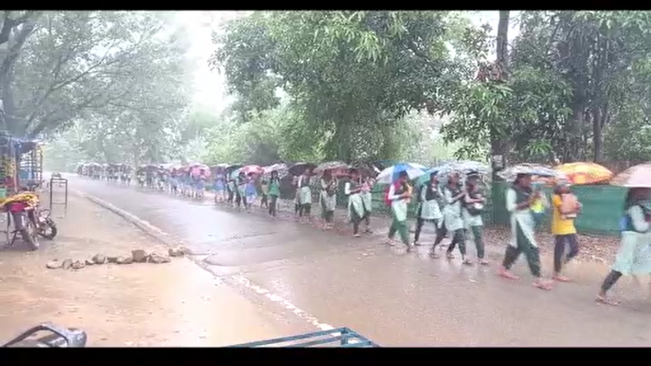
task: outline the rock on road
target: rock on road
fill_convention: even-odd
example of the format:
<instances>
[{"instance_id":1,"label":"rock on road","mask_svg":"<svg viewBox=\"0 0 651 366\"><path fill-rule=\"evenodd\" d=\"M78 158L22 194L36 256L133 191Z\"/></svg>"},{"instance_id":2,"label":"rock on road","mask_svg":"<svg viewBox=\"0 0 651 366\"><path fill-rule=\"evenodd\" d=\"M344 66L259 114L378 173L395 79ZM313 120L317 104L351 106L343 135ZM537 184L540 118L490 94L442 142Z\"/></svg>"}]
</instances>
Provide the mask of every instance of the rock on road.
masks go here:
<instances>
[{"instance_id":1,"label":"rock on road","mask_svg":"<svg viewBox=\"0 0 651 366\"><path fill-rule=\"evenodd\" d=\"M263 215L246 213L227 208L215 207L207 200L202 203L76 177L69 174L71 189L96 197L136 216L183 242L209 271L225 280L243 294L277 316L304 325L307 331L320 328L348 326L384 346L649 346L651 338L651 325L646 321L651 311L651 304L638 293L632 294L625 280L618 291L626 292L627 302L618 308L595 304L594 297L606 268L598 268L592 276L579 276L576 283L558 285L550 292L533 289L523 258L513 270L522 276L522 281L512 282L495 277L495 263L488 267L464 267L459 260L427 259L427 248L421 248L418 253L405 254L403 250L380 245L380 237L356 239L323 232L288 221L271 220ZM548 269L550 264L547 260L543 266Z\"/></svg>"}]
</instances>

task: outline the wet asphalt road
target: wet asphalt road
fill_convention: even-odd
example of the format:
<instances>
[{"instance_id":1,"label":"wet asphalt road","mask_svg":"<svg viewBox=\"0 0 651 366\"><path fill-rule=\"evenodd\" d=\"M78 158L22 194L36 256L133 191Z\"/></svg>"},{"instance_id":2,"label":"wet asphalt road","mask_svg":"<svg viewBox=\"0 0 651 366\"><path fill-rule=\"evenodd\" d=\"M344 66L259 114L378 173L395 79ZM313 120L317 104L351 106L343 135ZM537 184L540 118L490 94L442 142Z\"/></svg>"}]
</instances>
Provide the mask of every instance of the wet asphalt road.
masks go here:
<instances>
[{"instance_id":1,"label":"wet asphalt road","mask_svg":"<svg viewBox=\"0 0 651 366\"><path fill-rule=\"evenodd\" d=\"M429 259L426 255L428 248L421 248L418 253L406 254L402 248L391 248L381 244L381 236L358 239L323 232L288 221L267 219L264 215L250 214L226 208L217 208L207 201L201 203L75 177L70 175L70 188L99 198L135 215L182 241L204 264L207 269L231 284L253 301L261 303L275 316L295 326L297 333L333 326L347 326L385 346L651 346L651 303L638 295L630 296L624 305L616 308L595 304L594 298L602 273L590 280L583 279L572 284L559 284L550 292L533 289L525 264L522 259L513 270L523 278L515 283L495 277L495 263L489 267L464 267L459 260Z\"/></svg>"}]
</instances>

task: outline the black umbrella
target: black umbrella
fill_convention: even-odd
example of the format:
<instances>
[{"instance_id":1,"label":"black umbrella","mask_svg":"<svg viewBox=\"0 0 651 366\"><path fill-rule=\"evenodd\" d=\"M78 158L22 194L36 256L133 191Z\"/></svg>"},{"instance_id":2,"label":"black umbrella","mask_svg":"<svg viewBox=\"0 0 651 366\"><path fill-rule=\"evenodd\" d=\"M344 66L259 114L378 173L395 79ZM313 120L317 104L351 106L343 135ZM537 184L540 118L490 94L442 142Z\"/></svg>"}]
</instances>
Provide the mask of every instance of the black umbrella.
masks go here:
<instances>
[{"instance_id":1,"label":"black umbrella","mask_svg":"<svg viewBox=\"0 0 651 366\"><path fill-rule=\"evenodd\" d=\"M296 176L302 175L305 171L305 170L309 168L313 169L316 168L316 165L312 163L301 162L295 164L288 169L289 173Z\"/></svg>"},{"instance_id":2,"label":"black umbrella","mask_svg":"<svg viewBox=\"0 0 651 366\"><path fill-rule=\"evenodd\" d=\"M230 165L225 168L227 175L229 175L234 171L244 166L241 164L232 164L234 165Z\"/></svg>"}]
</instances>

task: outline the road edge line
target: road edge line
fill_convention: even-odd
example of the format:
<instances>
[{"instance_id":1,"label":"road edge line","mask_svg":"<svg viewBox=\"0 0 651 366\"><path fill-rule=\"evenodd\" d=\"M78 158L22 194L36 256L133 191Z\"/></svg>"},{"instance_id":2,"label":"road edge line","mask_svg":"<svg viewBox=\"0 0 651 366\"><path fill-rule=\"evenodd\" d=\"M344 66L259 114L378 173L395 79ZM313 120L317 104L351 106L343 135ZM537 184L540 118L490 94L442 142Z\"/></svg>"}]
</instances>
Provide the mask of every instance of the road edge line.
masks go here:
<instances>
[{"instance_id":1,"label":"road edge line","mask_svg":"<svg viewBox=\"0 0 651 366\"><path fill-rule=\"evenodd\" d=\"M136 227L149 236L167 246L176 246L184 244L180 240L171 238L171 235L161 229L131 213L103 200L76 190L71 190L72 193L86 199L99 206L115 214ZM299 308L284 298L254 283L242 275L236 274L231 276L236 283L264 297L283 308L289 311L302 320L320 330L331 330L336 328L326 323L323 323L315 317L307 312ZM184 256L217 279L218 277L207 268L205 263L192 254ZM332 334L336 336L339 334Z\"/></svg>"}]
</instances>

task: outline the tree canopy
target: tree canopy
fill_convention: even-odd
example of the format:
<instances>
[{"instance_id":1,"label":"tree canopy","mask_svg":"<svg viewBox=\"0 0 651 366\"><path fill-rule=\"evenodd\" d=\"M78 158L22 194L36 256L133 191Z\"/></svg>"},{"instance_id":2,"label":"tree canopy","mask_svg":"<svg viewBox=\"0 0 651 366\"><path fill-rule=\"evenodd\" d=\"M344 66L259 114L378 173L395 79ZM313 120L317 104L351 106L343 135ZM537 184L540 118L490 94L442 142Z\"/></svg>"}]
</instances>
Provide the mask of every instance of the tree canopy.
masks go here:
<instances>
[{"instance_id":1,"label":"tree canopy","mask_svg":"<svg viewBox=\"0 0 651 366\"><path fill-rule=\"evenodd\" d=\"M64 136L89 158L111 161L203 160L208 163L235 162L265 164L283 160L308 160L407 159L427 163L447 159L452 150L457 156L485 160L492 154L503 154L512 162L524 161L550 163L584 160L650 160L649 98L651 13L646 11L501 11L496 38L490 26L473 24L470 12L442 11L253 11L230 20L212 34L215 50L208 64L223 75L234 102L221 114L209 113L197 106L188 107L191 88L182 62L187 40L183 34L167 31L166 14L143 12L6 12L0 37L0 86L5 103L7 128L17 135ZM519 33L508 35L509 21L519 24Z\"/></svg>"}]
</instances>

